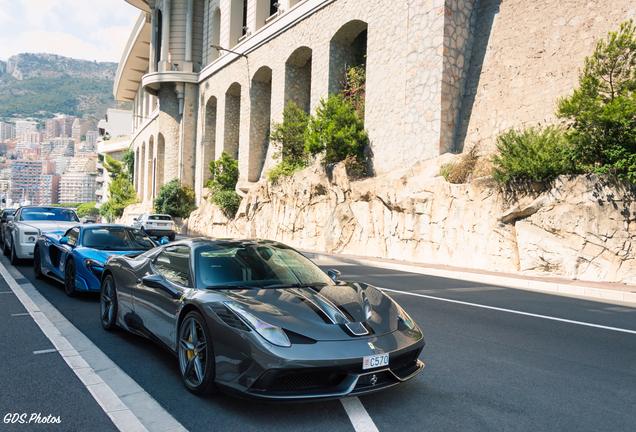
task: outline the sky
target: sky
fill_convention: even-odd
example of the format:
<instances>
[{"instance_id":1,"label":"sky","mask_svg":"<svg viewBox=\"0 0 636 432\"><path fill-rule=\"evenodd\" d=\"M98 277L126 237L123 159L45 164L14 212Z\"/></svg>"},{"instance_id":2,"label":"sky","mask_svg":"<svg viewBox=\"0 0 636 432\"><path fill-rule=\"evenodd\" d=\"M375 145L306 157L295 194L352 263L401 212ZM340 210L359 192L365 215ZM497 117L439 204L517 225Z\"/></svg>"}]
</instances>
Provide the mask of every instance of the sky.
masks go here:
<instances>
[{"instance_id":1,"label":"sky","mask_svg":"<svg viewBox=\"0 0 636 432\"><path fill-rule=\"evenodd\" d=\"M51 53L80 59L119 62L123 49L140 11L123 0L0 0L0 60L4 60L13 55L24 52L37 53Z\"/></svg>"}]
</instances>

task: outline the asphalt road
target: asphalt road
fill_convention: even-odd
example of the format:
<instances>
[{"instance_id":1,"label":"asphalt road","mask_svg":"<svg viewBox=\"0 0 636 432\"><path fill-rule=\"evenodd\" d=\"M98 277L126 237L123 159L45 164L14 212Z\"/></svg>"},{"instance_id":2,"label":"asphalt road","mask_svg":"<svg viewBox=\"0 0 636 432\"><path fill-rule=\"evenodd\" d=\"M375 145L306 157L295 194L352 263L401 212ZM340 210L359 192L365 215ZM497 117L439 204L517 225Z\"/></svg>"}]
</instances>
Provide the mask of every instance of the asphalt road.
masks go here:
<instances>
[{"instance_id":1,"label":"asphalt road","mask_svg":"<svg viewBox=\"0 0 636 432\"><path fill-rule=\"evenodd\" d=\"M551 317L636 331L636 308L613 305L356 265L338 266L344 279L356 279L382 287L426 296L390 293L423 328L428 343L421 356L428 366L414 381L380 393L359 398L379 431L535 431L539 430L588 431L634 431L636 427L636 334L547 319ZM355 429L339 401L285 404L261 403L220 395L202 399L189 394L181 385L174 356L142 339L122 332L108 333L101 329L98 318L98 297L92 294L68 299L59 283L35 280L30 264L18 268L56 308L185 427L190 430L291 431L351 431ZM10 391L19 399L28 396L38 404L43 396L36 391L16 385ZM61 399L46 409L62 413L69 400ZM86 418L100 422L104 416L86 407ZM10 371L3 367L0 377L4 388ZM28 357L30 350L16 351L15 358ZM521 315L513 311L541 315L545 317ZM479 305L506 309L511 311L487 309ZM446 298L472 304L450 303ZM3 349L12 350L2 340Z\"/></svg>"}]
</instances>

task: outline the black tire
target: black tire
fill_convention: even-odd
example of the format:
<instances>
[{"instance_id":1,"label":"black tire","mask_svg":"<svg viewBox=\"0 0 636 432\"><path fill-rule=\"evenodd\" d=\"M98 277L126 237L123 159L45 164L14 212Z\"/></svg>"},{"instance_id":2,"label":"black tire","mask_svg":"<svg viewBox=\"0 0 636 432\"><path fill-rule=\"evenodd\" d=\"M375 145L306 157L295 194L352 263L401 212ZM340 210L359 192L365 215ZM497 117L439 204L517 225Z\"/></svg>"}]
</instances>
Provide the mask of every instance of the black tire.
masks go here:
<instances>
[{"instance_id":1,"label":"black tire","mask_svg":"<svg viewBox=\"0 0 636 432\"><path fill-rule=\"evenodd\" d=\"M43 275L41 265L41 259L39 247L35 247L34 252L33 267L34 265L34 273L37 279L42 279Z\"/></svg>"},{"instance_id":2,"label":"black tire","mask_svg":"<svg viewBox=\"0 0 636 432\"><path fill-rule=\"evenodd\" d=\"M64 285L65 293L70 297L74 297L77 293L75 286L75 265L72 258L67 261L65 266L64 277Z\"/></svg>"},{"instance_id":3,"label":"black tire","mask_svg":"<svg viewBox=\"0 0 636 432\"><path fill-rule=\"evenodd\" d=\"M100 319L102 327L109 332L117 328L117 313L118 309L117 294L114 278L109 273L102 282L100 293Z\"/></svg>"},{"instance_id":4,"label":"black tire","mask_svg":"<svg viewBox=\"0 0 636 432\"><path fill-rule=\"evenodd\" d=\"M15 245L13 241L11 242L10 253L10 260L11 264L15 266L19 264L21 260L18 257L15 249Z\"/></svg>"},{"instance_id":5,"label":"black tire","mask_svg":"<svg viewBox=\"0 0 636 432\"><path fill-rule=\"evenodd\" d=\"M185 317L179 326L177 344L178 362L182 380L186 388L193 393L197 395L204 395L216 392L216 387L214 382L215 376L215 360L213 348L209 330L205 321L201 314L195 311L191 311ZM192 339L191 335L192 321L196 326L196 340L194 345L186 346L191 343ZM204 346L200 347L203 341Z\"/></svg>"},{"instance_id":6,"label":"black tire","mask_svg":"<svg viewBox=\"0 0 636 432\"><path fill-rule=\"evenodd\" d=\"M170 242L174 241L176 237L176 234L173 234L168 236Z\"/></svg>"}]
</instances>

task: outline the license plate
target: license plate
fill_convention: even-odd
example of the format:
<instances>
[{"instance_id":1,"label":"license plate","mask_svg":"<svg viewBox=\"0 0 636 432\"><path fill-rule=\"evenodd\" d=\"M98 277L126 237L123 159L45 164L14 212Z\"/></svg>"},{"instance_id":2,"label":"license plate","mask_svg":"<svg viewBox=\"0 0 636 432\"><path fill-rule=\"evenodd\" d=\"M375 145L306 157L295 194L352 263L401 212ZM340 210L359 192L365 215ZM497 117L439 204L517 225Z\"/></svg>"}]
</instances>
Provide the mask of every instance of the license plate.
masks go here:
<instances>
[{"instance_id":1,"label":"license plate","mask_svg":"<svg viewBox=\"0 0 636 432\"><path fill-rule=\"evenodd\" d=\"M381 367L388 366L389 364L389 355L387 352L386 354L382 354L367 356L363 357L363 370Z\"/></svg>"}]
</instances>

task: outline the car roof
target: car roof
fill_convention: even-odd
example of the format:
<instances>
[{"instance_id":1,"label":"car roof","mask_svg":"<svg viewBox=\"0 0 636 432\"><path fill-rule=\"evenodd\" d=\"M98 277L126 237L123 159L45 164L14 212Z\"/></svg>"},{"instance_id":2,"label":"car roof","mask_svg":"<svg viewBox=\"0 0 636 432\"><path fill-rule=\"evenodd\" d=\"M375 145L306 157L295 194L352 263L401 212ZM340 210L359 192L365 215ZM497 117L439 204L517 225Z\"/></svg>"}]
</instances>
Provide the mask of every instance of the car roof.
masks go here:
<instances>
[{"instance_id":1,"label":"car roof","mask_svg":"<svg viewBox=\"0 0 636 432\"><path fill-rule=\"evenodd\" d=\"M231 247L236 246L254 245L273 246L288 248L290 247L282 243L276 241L263 239L243 239L221 238L196 237L192 238L188 238L169 243L164 246L182 245L185 244L194 247L198 247L208 245L222 245Z\"/></svg>"},{"instance_id":2,"label":"car roof","mask_svg":"<svg viewBox=\"0 0 636 432\"><path fill-rule=\"evenodd\" d=\"M122 228L126 228L135 229L131 227L123 224L118 224L98 223L87 223L89 224L85 224L77 225L85 229L86 228L112 228L117 227Z\"/></svg>"},{"instance_id":3,"label":"car roof","mask_svg":"<svg viewBox=\"0 0 636 432\"><path fill-rule=\"evenodd\" d=\"M49 209L53 209L70 210L74 211L77 209L70 207L63 207L51 205L28 205L26 206L22 206L17 209L16 210L32 208Z\"/></svg>"}]
</instances>

